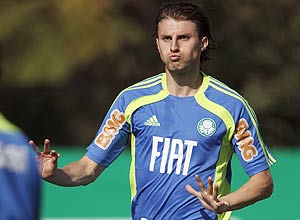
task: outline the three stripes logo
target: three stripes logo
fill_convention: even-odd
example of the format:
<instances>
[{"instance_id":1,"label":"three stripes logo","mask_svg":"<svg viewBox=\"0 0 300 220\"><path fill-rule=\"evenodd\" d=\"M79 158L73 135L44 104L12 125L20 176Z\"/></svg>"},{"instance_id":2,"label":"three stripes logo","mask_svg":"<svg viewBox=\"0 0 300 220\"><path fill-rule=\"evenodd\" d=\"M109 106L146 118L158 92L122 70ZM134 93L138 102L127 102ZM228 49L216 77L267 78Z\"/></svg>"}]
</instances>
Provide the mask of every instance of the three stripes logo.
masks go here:
<instances>
[{"instance_id":1,"label":"three stripes logo","mask_svg":"<svg viewBox=\"0 0 300 220\"><path fill-rule=\"evenodd\" d=\"M160 124L156 116L157 115L154 115L150 117L144 124L144 125L149 126L160 126Z\"/></svg>"}]
</instances>

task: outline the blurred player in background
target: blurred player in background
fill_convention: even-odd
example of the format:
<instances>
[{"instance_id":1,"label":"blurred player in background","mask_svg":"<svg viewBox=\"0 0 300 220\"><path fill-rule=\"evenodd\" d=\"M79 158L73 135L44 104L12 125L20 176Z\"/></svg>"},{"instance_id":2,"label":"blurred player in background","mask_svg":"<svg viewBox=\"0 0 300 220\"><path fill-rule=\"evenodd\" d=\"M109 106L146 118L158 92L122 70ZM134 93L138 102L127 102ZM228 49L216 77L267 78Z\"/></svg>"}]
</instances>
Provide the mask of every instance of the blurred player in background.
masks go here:
<instances>
[{"instance_id":1,"label":"blurred player in background","mask_svg":"<svg viewBox=\"0 0 300 220\"><path fill-rule=\"evenodd\" d=\"M40 179L36 157L35 153L28 143L28 139L20 129L6 119L0 109L0 220L36 220L40 219ZM0 50L0 78L2 74L1 63L1 47Z\"/></svg>"},{"instance_id":2,"label":"blurred player in background","mask_svg":"<svg viewBox=\"0 0 300 220\"><path fill-rule=\"evenodd\" d=\"M269 167L275 161L264 144L258 129L258 124L255 114L245 99L226 85L201 71L201 64L208 59L208 45L211 38L209 19L202 9L194 5L186 3L169 3L162 6L156 18L156 41L158 50L165 67L165 72L135 84L122 91L113 103L107 114L92 143L88 146L86 154L79 160L57 169L58 152L50 149L50 142L47 138L44 143L44 149L41 153L33 141L30 142L41 159L42 178L54 184L65 186L87 185L95 180L121 153L130 139L132 156L130 176L132 203L132 219L137 220L165 220L199 219L204 220L229 219L232 210L239 209L271 196L273 189L273 182ZM236 191L230 192L231 168L230 163L233 153L237 155L243 167L249 176L249 180ZM106 200L99 195L99 205Z\"/></svg>"}]
</instances>

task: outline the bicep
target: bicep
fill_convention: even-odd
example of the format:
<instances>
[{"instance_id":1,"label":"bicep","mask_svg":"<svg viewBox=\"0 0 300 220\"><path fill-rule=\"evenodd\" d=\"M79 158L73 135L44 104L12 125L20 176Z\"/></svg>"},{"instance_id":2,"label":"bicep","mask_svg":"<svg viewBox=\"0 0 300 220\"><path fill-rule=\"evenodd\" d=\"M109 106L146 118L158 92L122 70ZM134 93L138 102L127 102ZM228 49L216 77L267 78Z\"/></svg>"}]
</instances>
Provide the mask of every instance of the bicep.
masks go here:
<instances>
[{"instance_id":1,"label":"bicep","mask_svg":"<svg viewBox=\"0 0 300 220\"><path fill-rule=\"evenodd\" d=\"M249 181L249 185L250 184L256 187L261 193L262 197L268 197L272 194L273 190L273 181L271 173L269 169L267 169L250 177Z\"/></svg>"}]
</instances>

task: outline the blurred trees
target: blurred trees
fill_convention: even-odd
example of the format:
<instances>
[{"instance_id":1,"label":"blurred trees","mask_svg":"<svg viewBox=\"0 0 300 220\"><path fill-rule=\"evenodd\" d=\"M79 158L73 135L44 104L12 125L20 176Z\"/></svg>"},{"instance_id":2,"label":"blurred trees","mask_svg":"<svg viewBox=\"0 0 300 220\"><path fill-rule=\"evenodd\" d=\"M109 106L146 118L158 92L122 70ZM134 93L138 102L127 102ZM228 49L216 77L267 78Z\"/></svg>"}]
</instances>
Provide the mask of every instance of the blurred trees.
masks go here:
<instances>
[{"instance_id":1,"label":"blurred trees","mask_svg":"<svg viewBox=\"0 0 300 220\"><path fill-rule=\"evenodd\" d=\"M77 1L62 0L34 1L36 0L26 1L2 1L0 12L0 34L1 40L5 46L6 58L4 64L4 71L7 72L5 78L8 82L22 84L29 84L33 86L40 83L51 85L65 83L76 69L81 66L91 64L98 55L105 54L114 55L124 44L131 45L141 41L144 36L141 27L137 26L134 21L125 16L120 12L120 8L115 6L122 6L123 1L95 0L85 1L81 0Z\"/></svg>"},{"instance_id":2,"label":"blurred trees","mask_svg":"<svg viewBox=\"0 0 300 220\"><path fill-rule=\"evenodd\" d=\"M92 139L112 101L121 89L137 81L162 71L163 69L157 53L153 37L155 13L162 1L128 0L54 0L38 1L0 0L0 41L4 51L3 69L4 75L0 86L1 106L2 112L26 131L28 135L38 141L42 141L44 137L50 137L56 145L87 145ZM272 3L256 0L234 0L222 1L212 0L201 2L207 10L212 20L213 33L218 44L215 50L211 50L211 60L203 66L203 70L227 83L246 97L257 113L266 143L271 146L300 145L298 139L300 127L300 120L297 114L300 110L300 101L298 97L300 82L299 64L300 52L300 8L295 0L273 0ZM195 3L200 1L189 1Z\"/></svg>"},{"instance_id":3,"label":"blurred trees","mask_svg":"<svg viewBox=\"0 0 300 220\"><path fill-rule=\"evenodd\" d=\"M257 113L266 142L272 145L300 145L299 141L297 140L300 135L300 120L298 115L300 111L300 100L298 96L300 89L300 66L299 62L300 58L300 10L299 3L295 0L274 0L271 2L267 1L251 0L246 1L230 0L220 6L220 2L215 1L214 9L218 10L215 30L219 43L219 47L214 54L216 55L214 62L209 63L217 66L213 69L221 74L219 78L222 78L235 88L246 97Z\"/></svg>"}]
</instances>

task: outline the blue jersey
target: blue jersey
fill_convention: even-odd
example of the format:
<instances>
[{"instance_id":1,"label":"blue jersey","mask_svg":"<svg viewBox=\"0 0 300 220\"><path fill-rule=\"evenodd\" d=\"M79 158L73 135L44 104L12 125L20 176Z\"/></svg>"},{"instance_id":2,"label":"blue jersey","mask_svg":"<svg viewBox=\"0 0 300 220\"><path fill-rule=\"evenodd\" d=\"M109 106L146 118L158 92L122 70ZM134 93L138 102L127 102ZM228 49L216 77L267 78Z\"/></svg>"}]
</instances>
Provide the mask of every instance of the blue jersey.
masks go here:
<instances>
[{"instance_id":1,"label":"blue jersey","mask_svg":"<svg viewBox=\"0 0 300 220\"><path fill-rule=\"evenodd\" d=\"M107 167L122 151L130 139L131 145L132 159L130 173L130 178L132 202L132 214L134 220L168 220L197 219L210 220L230 218L230 212L217 215L213 212L206 210L196 198L188 193L185 188L187 183L198 189L195 179L195 175L199 176L207 186L207 179L210 175L219 186L220 197L230 192L231 174L230 163L233 153L237 155L243 167L249 176L256 174L265 170L275 161L264 144L258 129L257 119L253 111L246 101L236 92L217 80L203 73L203 81L199 91L192 97L177 97L170 94L167 89L166 82L166 74L162 73L131 86L121 92L112 105L105 118L94 140L87 149L87 156L98 164Z\"/></svg>"},{"instance_id":2,"label":"blue jersey","mask_svg":"<svg viewBox=\"0 0 300 220\"><path fill-rule=\"evenodd\" d=\"M19 129L6 120L0 112L0 196L0 220L39 220L40 200L40 180L37 163L35 159L34 152L28 144L28 140Z\"/></svg>"}]
</instances>

